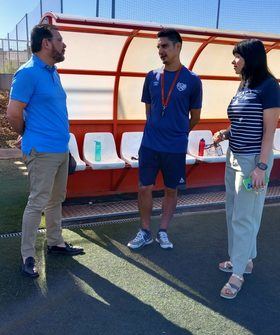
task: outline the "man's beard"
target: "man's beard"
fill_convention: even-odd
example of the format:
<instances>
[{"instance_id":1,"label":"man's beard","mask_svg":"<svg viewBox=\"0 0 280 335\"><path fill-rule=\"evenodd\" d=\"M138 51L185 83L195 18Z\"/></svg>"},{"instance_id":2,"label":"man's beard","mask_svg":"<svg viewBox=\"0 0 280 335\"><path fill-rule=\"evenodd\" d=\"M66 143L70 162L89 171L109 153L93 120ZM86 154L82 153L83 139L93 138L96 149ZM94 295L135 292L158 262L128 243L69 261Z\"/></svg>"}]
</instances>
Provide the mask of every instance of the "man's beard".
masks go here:
<instances>
[{"instance_id":1,"label":"man's beard","mask_svg":"<svg viewBox=\"0 0 280 335\"><path fill-rule=\"evenodd\" d=\"M63 52L59 52L55 49L53 47L52 53L52 57L56 64L57 63L64 61L65 57Z\"/></svg>"}]
</instances>

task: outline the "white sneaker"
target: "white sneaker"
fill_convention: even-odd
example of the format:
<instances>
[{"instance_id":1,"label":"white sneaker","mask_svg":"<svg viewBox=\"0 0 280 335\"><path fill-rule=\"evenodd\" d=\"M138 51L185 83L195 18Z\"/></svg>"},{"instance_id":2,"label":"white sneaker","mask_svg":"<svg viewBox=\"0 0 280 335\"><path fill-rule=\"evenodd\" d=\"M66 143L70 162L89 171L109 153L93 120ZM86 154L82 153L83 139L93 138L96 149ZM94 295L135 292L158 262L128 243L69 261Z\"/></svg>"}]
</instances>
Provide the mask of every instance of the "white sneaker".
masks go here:
<instances>
[{"instance_id":1,"label":"white sneaker","mask_svg":"<svg viewBox=\"0 0 280 335\"><path fill-rule=\"evenodd\" d=\"M153 239L151 233L147 233L143 230L141 228L135 237L135 238L128 242L127 246L131 249L136 250L134 249L139 249L143 247L152 243L153 241Z\"/></svg>"},{"instance_id":2,"label":"white sneaker","mask_svg":"<svg viewBox=\"0 0 280 335\"><path fill-rule=\"evenodd\" d=\"M156 242L158 242L159 243L161 248L166 249L171 249L173 248L173 244L169 241L167 233L164 231L159 231L157 235Z\"/></svg>"}]
</instances>

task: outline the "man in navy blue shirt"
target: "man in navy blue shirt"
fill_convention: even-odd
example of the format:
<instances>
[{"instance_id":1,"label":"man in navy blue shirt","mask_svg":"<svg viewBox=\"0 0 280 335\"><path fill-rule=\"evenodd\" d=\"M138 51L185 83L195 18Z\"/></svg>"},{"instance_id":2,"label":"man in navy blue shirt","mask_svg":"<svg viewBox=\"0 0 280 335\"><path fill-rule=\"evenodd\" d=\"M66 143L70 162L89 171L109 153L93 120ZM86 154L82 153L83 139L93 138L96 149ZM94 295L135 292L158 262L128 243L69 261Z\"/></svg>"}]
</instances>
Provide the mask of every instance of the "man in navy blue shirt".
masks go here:
<instances>
[{"instance_id":1,"label":"man in navy blue shirt","mask_svg":"<svg viewBox=\"0 0 280 335\"><path fill-rule=\"evenodd\" d=\"M152 209L152 189L159 171L162 173L165 187L162 208L162 215L159 229L156 240L163 249L171 249L174 245L168 240L167 229L177 204L177 187L185 185L185 162L189 131L199 122L202 99L202 86L199 77L182 65L180 61L180 53L182 46L182 39L179 33L173 29L163 29L157 34L158 40L157 46L160 58L164 64L162 68L148 72L143 89L142 101L146 106L146 115L147 119L139 154L139 186L138 201L142 227L137 234L135 238L128 243L128 248L137 249L154 242L150 231L150 220Z\"/></svg>"},{"instance_id":2,"label":"man in navy blue shirt","mask_svg":"<svg viewBox=\"0 0 280 335\"><path fill-rule=\"evenodd\" d=\"M82 248L74 247L63 241L61 226L61 203L65 199L68 170L68 158L69 124L66 103L66 95L54 64L64 60L65 45L60 34L55 26L44 24L33 27L31 37L31 47L33 55L29 61L19 68L13 79L10 95L10 100L7 111L9 121L14 130L23 137L21 146L25 163L27 167L30 186L30 193L27 205L23 214L21 250L22 258L22 274L34 278L40 276L35 266L35 249L36 235L41 219L41 215L44 210L46 219L48 254L54 254L75 255L83 252Z\"/></svg>"}]
</instances>

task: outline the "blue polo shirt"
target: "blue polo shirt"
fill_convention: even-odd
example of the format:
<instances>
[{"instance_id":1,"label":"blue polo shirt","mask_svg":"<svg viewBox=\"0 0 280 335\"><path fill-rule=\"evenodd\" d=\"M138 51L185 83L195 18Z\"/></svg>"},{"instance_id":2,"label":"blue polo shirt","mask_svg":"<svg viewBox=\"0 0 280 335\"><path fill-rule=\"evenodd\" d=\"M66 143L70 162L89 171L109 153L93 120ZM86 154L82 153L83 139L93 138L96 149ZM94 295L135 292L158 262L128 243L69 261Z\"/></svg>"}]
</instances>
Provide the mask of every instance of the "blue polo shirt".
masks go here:
<instances>
[{"instance_id":1,"label":"blue polo shirt","mask_svg":"<svg viewBox=\"0 0 280 335\"><path fill-rule=\"evenodd\" d=\"M66 94L61 84L60 79L55 66L51 67L44 62L34 54L29 61L20 67L13 78L10 95L11 99L25 103L26 105L24 112L25 129L22 138L22 152L28 156L33 148L38 152L43 153L63 153L68 151L69 129L68 114L66 104Z\"/></svg>"},{"instance_id":2,"label":"blue polo shirt","mask_svg":"<svg viewBox=\"0 0 280 335\"><path fill-rule=\"evenodd\" d=\"M189 126L189 111L192 109L200 109L202 104L202 86L200 78L195 74L183 66L173 90L167 107L162 116L161 81L161 75L162 69L154 70L149 72L146 77L143 89L142 102L150 104L151 108L146 123L143 136L142 145L159 152L180 153L185 153L187 149ZM173 72L164 70L164 84L165 100L177 72Z\"/></svg>"}]
</instances>

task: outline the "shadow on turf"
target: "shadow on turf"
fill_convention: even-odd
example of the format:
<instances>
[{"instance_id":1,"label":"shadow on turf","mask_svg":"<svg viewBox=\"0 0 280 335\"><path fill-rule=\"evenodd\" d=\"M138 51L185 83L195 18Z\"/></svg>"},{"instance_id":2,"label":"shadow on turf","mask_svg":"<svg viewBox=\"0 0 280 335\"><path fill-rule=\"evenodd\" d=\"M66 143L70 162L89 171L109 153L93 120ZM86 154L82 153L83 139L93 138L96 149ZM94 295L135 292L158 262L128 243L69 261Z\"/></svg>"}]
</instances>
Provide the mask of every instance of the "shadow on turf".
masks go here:
<instances>
[{"instance_id":1,"label":"shadow on turf","mask_svg":"<svg viewBox=\"0 0 280 335\"><path fill-rule=\"evenodd\" d=\"M131 252L126 246L127 241L134 236L138 227L137 223L78 230L75 233L135 266L194 300L242 326L253 334L268 335L279 335L280 323L280 286L278 285L280 269L280 250L279 246L280 234L279 226L280 208L274 206L265 210L259 241L259 256L256 262L253 275L246 276L244 287L235 300L231 301L224 300L219 297L219 291L228 278L228 274L220 272L217 268L218 262L226 258L226 234L224 213L210 213L176 217L169 232L170 238L174 243L174 250L169 252L161 249L155 243L137 252ZM164 334L171 335L190 334L189 332L173 324L153 308L78 262L80 258L46 257L45 272L46 287L42 290L36 282L20 276L18 269L18 259L8 253L2 254L2 282L6 278L6 287L11 288L10 301L0 300L0 335L17 334L81 334L130 335L144 334L159 335ZM209 330L209 334L228 334L227 329L221 328L217 333ZM19 250L19 239L9 244L7 239L6 246L12 244ZM156 233L158 218L153 223L153 232ZM80 281L87 288L87 292L81 288ZM197 317L194 309L192 310L193 318ZM43 241L40 250L46 249ZM1 291L0 299L5 298Z\"/></svg>"},{"instance_id":2,"label":"shadow on turf","mask_svg":"<svg viewBox=\"0 0 280 335\"><path fill-rule=\"evenodd\" d=\"M254 274L245 276L245 284L236 299L228 301L219 297L220 290L229 278L229 274L221 272L217 268L219 262L227 259L227 248L225 218L225 212L216 213L196 214L192 216L179 216L175 218L169 231L169 235L175 246L172 251L161 250L158 245L154 243L137 252L132 252L126 247L126 243L134 236L138 228L139 224L124 225L112 228L108 226L94 229L94 233L98 235L98 239L94 239L87 235L85 231L77 231L81 236L102 247L114 254L122 257L127 261L186 295L245 328L255 334L266 335L279 335L280 323L280 288L279 284L280 266L280 250L279 246L280 236L279 222L280 212L280 206L265 207L258 243L259 255L255 262ZM159 220L155 218L152 228L155 236ZM221 329L220 334L227 334L226 329Z\"/></svg>"},{"instance_id":3,"label":"shadow on turf","mask_svg":"<svg viewBox=\"0 0 280 335\"><path fill-rule=\"evenodd\" d=\"M17 271L14 275L13 289L17 285L19 291L24 291L19 299L14 298L4 306L0 307L0 335L18 334L22 335L29 334L82 334L113 335L138 335L142 334L153 335L187 335L191 333L175 325L154 309L99 275L80 263L77 258L45 255L45 288L39 287L38 281L23 277ZM41 278L44 271L41 263ZM44 242L41 247L45 249Z\"/></svg>"}]
</instances>

